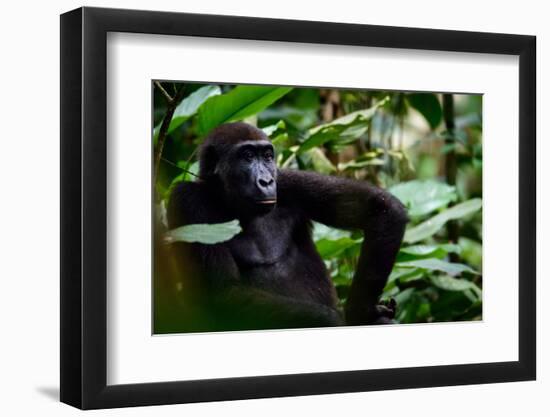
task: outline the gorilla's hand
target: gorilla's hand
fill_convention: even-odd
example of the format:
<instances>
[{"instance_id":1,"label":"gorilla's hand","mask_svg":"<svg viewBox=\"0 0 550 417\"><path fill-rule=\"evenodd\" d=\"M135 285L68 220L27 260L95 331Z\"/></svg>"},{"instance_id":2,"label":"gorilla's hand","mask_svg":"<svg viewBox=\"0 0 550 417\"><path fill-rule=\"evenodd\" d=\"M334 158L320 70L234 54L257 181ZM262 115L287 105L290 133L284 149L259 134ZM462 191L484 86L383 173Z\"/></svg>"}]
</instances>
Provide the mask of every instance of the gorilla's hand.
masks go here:
<instances>
[{"instance_id":1,"label":"gorilla's hand","mask_svg":"<svg viewBox=\"0 0 550 417\"><path fill-rule=\"evenodd\" d=\"M392 319L395 317L396 309L396 303L395 299L391 298L389 300L385 300L374 306L373 311L371 314L370 324L393 324L396 322Z\"/></svg>"}]
</instances>

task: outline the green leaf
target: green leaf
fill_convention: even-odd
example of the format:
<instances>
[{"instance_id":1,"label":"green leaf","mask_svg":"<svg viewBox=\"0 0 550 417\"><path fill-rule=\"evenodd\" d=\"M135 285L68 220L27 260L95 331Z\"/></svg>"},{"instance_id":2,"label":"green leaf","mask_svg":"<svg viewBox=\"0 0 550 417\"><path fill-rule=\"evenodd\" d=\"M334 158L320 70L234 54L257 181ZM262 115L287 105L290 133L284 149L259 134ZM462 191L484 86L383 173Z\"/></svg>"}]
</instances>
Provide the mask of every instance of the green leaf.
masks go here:
<instances>
[{"instance_id":1,"label":"green leaf","mask_svg":"<svg viewBox=\"0 0 550 417\"><path fill-rule=\"evenodd\" d=\"M361 160L363 161L357 160L353 160L343 163L338 163L338 171L352 170L356 170L361 169L368 166L381 166L385 164L385 161L379 158L371 158L373 159Z\"/></svg>"},{"instance_id":2,"label":"green leaf","mask_svg":"<svg viewBox=\"0 0 550 417\"><path fill-rule=\"evenodd\" d=\"M414 288L408 288L398 293L394 298L397 304L398 308L402 305L408 302L415 290Z\"/></svg>"},{"instance_id":3,"label":"green leaf","mask_svg":"<svg viewBox=\"0 0 550 417\"><path fill-rule=\"evenodd\" d=\"M194 181L197 179L199 170L199 161L196 161L189 165L188 161L179 161L176 165L180 168L182 168L182 172L176 177L171 181L170 187L171 187L178 183L182 181Z\"/></svg>"},{"instance_id":4,"label":"green leaf","mask_svg":"<svg viewBox=\"0 0 550 417\"><path fill-rule=\"evenodd\" d=\"M407 267L410 268L419 268L429 270L445 272L446 273L453 276L466 272L479 275L479 273L470 267L466 265L458 263L453 263L434 258L428 258L396 263L396 267L403 268Z\"/></svg>"},{"instance_id":5,"label":"green leaf","mask_svg":"<svg viewBox=\"0 0 550 417\"><path fill-rule=\"evenodd\" d=\"M209 224L195 224L187 225L171 230L166 234L165 241L169 243L181 241L191 243L196 242L206 244L215 244L230 240L236 235L242 231L242 229L238 220L233 220L225 223Z\"/></svg>"},{"instance_id":6,"label":"green leaf","mask_svg":"<svg viewBox=\"0 0 550 417\"><path fill-rule=\"evenodd\" d=\"M447 221L461 218L476 212L482 207L482 200L478 198L475 198L459 204L445 210L428 220L418 225L407 230L405 234L404 241L408 243L414 243L427 238L438 232Z\"/></svg>"},{"instance_id":7,"label":"green leaf","mask_svg":"<svg viewBox=\"0 0 550 417\"><path fill-rule=\"evenodd\" d=\"M434 129L441 123L442 117L442 107L436 95L431 93L412 93L405 96L411 106L421 113L428 122L431 128Z\"/></svg>"},{"instance_id":8,"label":"green leaf","mask_svg":"<svg viewBox=\"0 0 550 417\"><path fill-rule=\"evenodd\" d=\"M280 119L277 123L266 127L262 128L262 131L269 137L271 137L276 131L281 129L285 129L286 125L284 121Z\"/></svg>"},{"instance_id":9,"label":"green leaf","mask_svg":"<svg viewBox=\"0 0 550 417\"><path fill-rule=\"evenodd\" d=\"M329 259L340 254L347 249L361 244L362 239L355 239L351 238L351 232L330 227L320 223L314 222L313 225L313 238L316 243L317 250L323 259Z\"/></svg>"},{"instance_id":10,"label":"green leaf","mask_svg":"<svg viewBox=\"0 0 550 417\"><path fill-rule=\"evenodd\" d=\"M428 214L438 209L445 207L452 201L456 201L457 197L456 188L439 181L431 180L422 181L420 180L414 180L397 184L389 188L389 191L399 199L408 209L408 214L414 217Z\"/></svg>"},{"instance_id":11,"label":"green leaf","mask_svg":"<svg viewBox=\"0 0 550 417\"><path fill-rule=\"evenodd\" d=\"M347 142L355 140L366 132L369 123L379 107L383 106L390 98L386 97L370 108L356 111L336 119L331 122L319 125L313 128L308 131L308 137L301 145L298 153L302 153L331 141L342 142Z\"/></svg>"},{"instance_id":12,"label":"green leaf","mask_svg":"<svg viewBox=\"0 0 550 417\"><path fill-rule=\"evenodd\" d=\"M475 267L480 268L482 267L482 247L481 243L465 237L460 237L458 243L461 249L461 256L466 262Z\"/></svg>"},{"instance_id":13,"label":"green leaf","mask_svg":"<svg viewBox=\"0 0 550 417\"><path fill-rule=\"evenodd\" d=\"M398 254L397 259L398 262L403 262L416 259L435 258L443 258L450 253L461 253L461 246L454 244L444 244L440 245L415 245L401 248Z\"/></svg>"},{"instance_id":14,"label":"green leaf","mask_svg":"<svg viewBox=\"0 0 550 417\"><path fill-rule=\"evenodd\" d=\"M322 239L316 242L316 246L317 250L321 257L325 259L334 257L340 254L345 250L360 244L360 241L345 237L336 240L332 240Z\"/></svg>"},{"instance_id":15,"label":"green leaf","mask_svg":"<svg viewBox=\"0 0 550 417\"><path fill-rule=\"evenodd\" d=\"M472 290L478 298L481 298L481 289L476 285L472 282L465 279L460 279L444 275L440 276L435 275L430 277L430 279L433 285L441 289L448 291L467 291Z\"/></svg>"},{"instance_id":16,"label":"green leaf","mask_svg":"<svg viewBox=\"0 0 550 417\"><path fill-rule=\"evenodd\" d=\"M433 254L439 247L436 245L413 245L415 246L411 246L400 248L400 252L410 255L414 256L421 257Z\"/></svg>"},{"instance_id":17,"label":"green leaf","mask_svg":"<svg viewBox=\"0 0 550 417\"><path fill-rule=\"evenodd\" d=\"M322 239L333 240L337 240L344 237L351 237L351 233L348 231L340 229L330 227L318 222L313 222L313 233L312 231L314 242Z\"/></svg>"},{"instance_id":18,"label":"green leaf","mask_svg":"<svg viewBox=\"0 0 550 417\"><path fill-rule=\"evenodd\" d=\"M221 94L221 89L216 85L209 85L198 89L183 100L181 102L176 108L168 128L167 133L170 134L196 113L197 111L204 102L211 97ZM161 124L160 124L154 128L154 141L156 143L160 129Z\"/></svg>"},{"instance_id":19,"label":"green leaf","mask_svg":"<svg viewBox=\"0 0 550 417\"><path fill-rule=\"evenodd\" d=\"M198 130L200 135L205 135L212 129L224 123L242 120L250 116L255 115L260 112L291 91L291 87L249 86L247 85L239 85L230 91L224 94L209 98L200 108L198 114Z\"/></svg>"},{"instance_id":20,"label":"green leaf","mask_svg":"<svg viewBox=\"0 0 550 417\"><path fill-rule=\"evenodd\" d=\"M314 170L319 173L325 174L329 174L337 170L336 168L326 156L324 152L320 148L316 147L312 149L306 154L311 158L311 162Z\"/></svg>"},{"instance_id":21,"label":"green leaf","mask_svg":"<svg viewBox=\"0 0 550 417\"><path fill-rule=\"evenodd\" d=\"M423 270L416 268L401 268L396 266L392 271L388 279L388 282L392 282L398 280L401 282L406 282L421 278L424 274Z\"/></svg>"}]
</instances>

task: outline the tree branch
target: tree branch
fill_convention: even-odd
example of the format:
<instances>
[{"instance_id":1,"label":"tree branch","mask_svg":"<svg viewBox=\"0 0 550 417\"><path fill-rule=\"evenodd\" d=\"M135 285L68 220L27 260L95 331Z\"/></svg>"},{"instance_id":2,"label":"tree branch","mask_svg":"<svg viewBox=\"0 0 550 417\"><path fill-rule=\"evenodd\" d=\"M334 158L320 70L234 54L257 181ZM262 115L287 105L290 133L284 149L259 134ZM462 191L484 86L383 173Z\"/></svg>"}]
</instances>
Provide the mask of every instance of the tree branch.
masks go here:
<instances>
[{"instance_id":1,"label":"tree branch","mask_svg":"<svg viewBox=\"0 0 550 417\"><path fill-rule=\"evenodd\" d=\"M447 136L445 140L446 145L456 145L455 132L454 103L454 99L452 94L443 94L443 115L445 124L447 131ZM454 148L448 150L445 156L445 168L446 180L449 185L456 186L457 170L457 163L456 152ZM451 242L456 244L458 242L459 234L459 226L457 220L447 222L447 230L448 238ZM458 262L459 258L457 254L452 253L449 255L451 262Z\"/></svg>"},{"instance_id":2,"label":"tree branch","mask_svg":"<svg viewBox=\"0 0 550 417\"><path fill-rule=\"evenodd\" d=\"M158 175L158 171L165 141L170 123L172 119L174 113L177 106L183 97L184 93L184 86L181 87L177 92L174 98L170 98L168 102L167 110L162 122L159 132L158 138L157 145L155 149L154 168L154 184L156 185ZM160 83L155 82L155 84L161 91L166 96L170 97L168 93L160 85Z\"/></svg>"}]
</instances>

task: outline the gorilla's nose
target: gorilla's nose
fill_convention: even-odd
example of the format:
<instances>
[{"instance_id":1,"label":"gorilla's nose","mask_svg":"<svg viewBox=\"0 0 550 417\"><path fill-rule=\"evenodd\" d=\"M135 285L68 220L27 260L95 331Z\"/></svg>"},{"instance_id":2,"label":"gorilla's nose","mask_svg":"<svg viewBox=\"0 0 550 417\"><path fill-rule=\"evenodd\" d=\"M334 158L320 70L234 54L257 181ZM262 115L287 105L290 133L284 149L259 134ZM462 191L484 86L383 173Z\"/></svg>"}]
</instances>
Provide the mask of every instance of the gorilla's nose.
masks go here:
<instances>
[{"instance_id":1,"label":"gorilla's nose","mask_svg":"<svg viewBox=\"0 0 550 417\"><path fill-rule=\"evenodd\" d=\"M275 201L276 197L276 183L273 176L269 175L263 175L258 177L256 182L258 190L261 195L259 199L266 203L271 203Z\"/></svg>"},{"instance_id":2,"label":"gorilla's nose","mask_svg":"<svg viewBox=\"0 0 550 417\"><path fill-rule=\"evenodd\" d=\"M259 178L258 183L259 188L264 189L264 188L266 189L273 185L274 183L274 179L270 177L271 178Z\"/></svg>"}]
</instances>

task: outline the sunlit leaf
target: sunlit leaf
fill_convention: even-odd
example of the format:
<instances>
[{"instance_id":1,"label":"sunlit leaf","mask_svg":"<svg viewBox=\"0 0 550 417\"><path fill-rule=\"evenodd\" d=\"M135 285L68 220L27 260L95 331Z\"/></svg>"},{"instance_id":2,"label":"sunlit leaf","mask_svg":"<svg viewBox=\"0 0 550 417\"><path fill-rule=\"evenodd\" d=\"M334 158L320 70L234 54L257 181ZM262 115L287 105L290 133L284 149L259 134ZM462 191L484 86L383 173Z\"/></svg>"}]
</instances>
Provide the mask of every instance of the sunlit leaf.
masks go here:
<instances>
[{"instance_id":1,"label":"sunlit leaf","mask_svg":"<svg viewBox=\"0 0 550 417\"><path fill-rule=\"evenodd\" d=\"M316 242L316 247L318 252L322 258L331 258L340 254L345 250L360 244L357 240L352 239L350 238L344 237L336 240L332 240L322 239Z\"/></svg>"},{"instance_id":2,"label":"sunlit leaf","mask_svg":"<svg viewBox=\"0 0 550 417\"><path fill-rule=\"evenodd\" d=\"M278 130L283 129L286 127L285 123L283 120L279 120L277 123L266 127L262 128L262 131L269 137Z\"/></svg>"},{"instance_id":3,"label":"sunlit leaf","mask_svg":"<svg viewBox=\"0 0 550 417\"><path fill-rule=\"evenodd\" d=\"M307 154L311 158L311 162L315 171L324 174L329 174L337 170L336 168L326 156L324 152L319 148L317 147L310 150Z\"/></svg>"},{"instance_id":4,"label":"sunlit leaf","mask_svg":"<svg viewBox=\"0 0 550 417\"><path fill-rule=\"evenodd\" d=\"M397 258L397 262L402 262L416 259L433 258L443 258L450 253L460 253L461 249L459 245L453 244L442 244L440 245L417 245L402 247L399 252Z\"/></svg>"},{"instance_id":5,"label":"sunlit leaf","mask_svg":"<svg viewBox=\"0 0 550 417\"><path fill-rule=\"evenodd\" d=\"M413 180L407 182L399 183L389 188L389 191L399 199L407 208L409 216L420 216L428 214L436 210L446 206L457 199L456 187L434 180L428 180L424 181L418 180Z\"/></svg>"},{"instance_id":6,"label":"sunlit leaf","mask_svg":"<svg viewBox=\"0 0 550 417\"><path fill-rule=\"evenodd\" d=\"M230 240L236 235L242 231L242 229L238 220L234 220L229 222L213 224L193 224L187 225L171 230L166 234L165 239L166 243L178 242L178 241L194 243L195 242L206 244L215 244Z\"/></svg>"},{"instance_id":7,"label":"sunlit leaf","mask_svg":"<svg viewBox=\"0 0 550 417\"><path fill-rule=\"evenodd\" d=\"M385 161L379 158L371 158L373 159L368 159L360 161L356 160L352 160L348 162L338 164L338 170L340 171L361 169L368 166L381 166L385 164Z\"/></svg>"},{"instance_id":8,"label":"sunlit leaf","mask_svg":"<svg viewBox=\"0 0 550 417\"><path fill-rule=\"evenodd\" d=\"M242 120L250 116L255 115L260 112L291 91L291 87L252 86L250 85L239 85L227 93L210 98L200 108L198 114L198 130L200 135L205 135L212 129L224 123Z\"/></svg>"},{"instance_id":9,"label":"sunlit leaf","mask_svg":"<svg viewBox=\"0 0 550 417\"><path fill-rule=\"evenodd\" d=\"M469 239L465 237L460 237L458 243L461 249L461 257L468 263L476 267L481 268L482 262L482 243Z\"/></svg>"},{"instance_id":10,"label":"sunlit leaf","mask_svg":"<svg viewBox=\"0 0 550 417\"><path fill-rule=\"evenodd\" d=\"M318 222L313 222L313 238L315 242L321 239L336 240L345 237L350 237L351 233L348 231L340 229L330 227Z\"/></svg>"},{"instance_id":11,"label":"sunlit leaf","mask_svg":"<svg viewBox=\"0 0 550 417\"><path fill-rule=\"evenodd\" d=\"M476 285L472 282L465 279L461 279L448 276L444 275L435 275L429 278L433 285L441 289L448 291L465 291L472 290L479 299L481 296L481 289Z\"/></svg>"},{"instance_id":12,"label":"sunlit leaf","mask_svg":"<svg viewBox=\"0 0 550 417\"><path fill-rule=\"evenodd\" d=\"M478 198L475 198L459 204L443 211L430 219L418 225L407 230L405 234L404 241L408 243L413 243L427 238L437 233L446 222L452 220L464 217L474 213L481 209L482 205L482 200Z\"/></svg>"},{"instance_id":13,"label":"sunlit leaf","mask_svg":"<svg viewBox=\"0 0 550 417\"><path fill-rule=\"evenodd\" d=\"M408 267L413 268L420 268L428 270L441 271L453 276L466 272L473 274L479 274L479 273L467 265L458 263L453 263L434 258L428 258L396 263L396 266L402 268Z\"/></svg>"},{"instance_id":14,"label":"sunlit leaf","mask_svg":"<svg viewBox=\"0 0 550 417\"><path fill-rule=\"evenodd\" d=\"M200 106L209 98L221 94L221 89L216 85L207 85L195 91L187 97L176 107L168 128L167 133L170 134L196 113ZM160 124L154 128L154 141L156 142L160 129Z\"/></svg>"},{"instance_id":15,"label":"sunlit leaf","mask_svg":"<svg viewBox=\"0 0 550 417\"><path fill-rule=\"evenodd\" d=\"M389 283L396 280L407 282L410 277L416 279L422 277L424 273L422 269L416 268L405 268L395 267L392 271L388 279Z\"/></svg>"}]
</instances>

